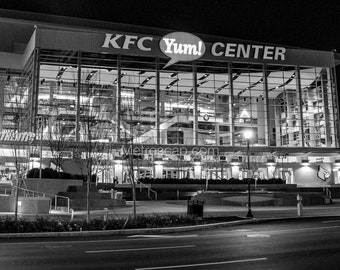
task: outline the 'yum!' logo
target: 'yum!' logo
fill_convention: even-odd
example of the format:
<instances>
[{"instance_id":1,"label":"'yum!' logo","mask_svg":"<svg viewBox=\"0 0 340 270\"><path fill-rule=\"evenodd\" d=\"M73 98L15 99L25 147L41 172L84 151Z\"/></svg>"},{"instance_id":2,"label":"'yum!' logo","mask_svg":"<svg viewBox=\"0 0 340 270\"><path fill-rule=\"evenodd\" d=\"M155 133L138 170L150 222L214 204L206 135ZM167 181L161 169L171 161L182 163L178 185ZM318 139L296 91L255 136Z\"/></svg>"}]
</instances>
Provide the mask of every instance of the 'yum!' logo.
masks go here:
<instances>
[{"instance_id":1,"label":"'yum!' logo","mask_svg":"<svg viewBox=\"0 0 340 270\"><path fill-rule=\"evenodd\" d=\"M181 32L176 32L165 35L160 41L160 48L163 53L167 56L171 58L167 64L163 67L165 68L177 62L182 61L192 61L198 59L204 55L206 48L204 43L201 39L194 35L189 33Z\"/></svg>"}]
</instances>

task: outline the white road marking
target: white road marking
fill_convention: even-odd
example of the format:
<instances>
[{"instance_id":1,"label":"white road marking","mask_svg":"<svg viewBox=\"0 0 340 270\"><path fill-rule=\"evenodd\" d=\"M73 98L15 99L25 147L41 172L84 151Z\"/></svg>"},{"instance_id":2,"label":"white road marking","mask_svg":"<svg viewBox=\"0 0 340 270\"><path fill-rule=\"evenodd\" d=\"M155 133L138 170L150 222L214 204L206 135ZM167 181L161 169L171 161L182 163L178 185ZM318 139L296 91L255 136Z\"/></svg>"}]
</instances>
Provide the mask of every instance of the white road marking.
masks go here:
<instances>
[{"instance_id":1,"label":"white road marking","mask_svg":"<svg viewBox=\"0 0 340 270\"><path fill-rule=\"evenodd\" d=\"M213 262L209 263L191 264L183 265L165 266L156 267L142 268L137 268L134 270L147 270L166 269L173 269L180 268L178 269L185 268L200 266L204 266L219 265L227 264L240 263L248 262L261 261L267 260L267 258L256 258L254 259L235 260L231 261Z\"/></svg>"},{"instance_id":2,"label":"white road marking","mask_svg":"<svg viewBox=\"0 0 340 270\"><path fill-rule=\"evenodd\" d=\"M266 228L266 233L271 233L269 234L278 233L293 233L299 231L313 231L318 230L333 229L340 228L340 226L329 226L325 227L309 227L305 228L287 229L269 230L269 232ZM214 234L204 235L199 236L202 237L218 237L223 236L234 235L235 234L235 230L233 235L232 230L231 232L227 233ZM255 230L254 233L260 233L261 228L256 228L256 232ZM241 233L243 232L239 232L237 233Z\"/></svg>"},{"instance_id":3,"label":"white road marking","mask_svg":"<svg viewBox=\"0 0 340 270\"><path fill-rule=\"evenodd\" d=\"M268 238L271 236L267 234L251 234L246 236L249 238Z\"/></svg>"},{"instance_id":4,"label":"white road marking","mask_svg":"<svg viewBox=\"0 0 340 270\"><path fill-rule=\"evenodd\" d=\"M196 237L199 235L195 234L197 235L176 235L178 236L174 235L135 235L127 236L127 238L181 238L192 237Z\"/></svg>"},{"instance_id":5,"label":"white road marking","mask_svg":"<svg viewBox=\"0 0 340 270\"><path fill-rule=\"evenodd\" d=\"M332 220L328 221L323 221L320 223L333 223L340 222L340 220Z\"/></svg>"},{"instance_id":6,"label":"white road marking","mask_svg":"<svg viewBox=\"0 0 340 270\"><path fill-rule=\"evenodd\" d=\"M195 245L186 245L184 246L172 246L162 247L144 248L127 249L123 249L107 250L101 250L85 251L85 253L102 253L117 252L121 252L138 251L156 250L165 249L171 249L188 248L192 248L197 246Z\"/></svg>"}]
</instances>

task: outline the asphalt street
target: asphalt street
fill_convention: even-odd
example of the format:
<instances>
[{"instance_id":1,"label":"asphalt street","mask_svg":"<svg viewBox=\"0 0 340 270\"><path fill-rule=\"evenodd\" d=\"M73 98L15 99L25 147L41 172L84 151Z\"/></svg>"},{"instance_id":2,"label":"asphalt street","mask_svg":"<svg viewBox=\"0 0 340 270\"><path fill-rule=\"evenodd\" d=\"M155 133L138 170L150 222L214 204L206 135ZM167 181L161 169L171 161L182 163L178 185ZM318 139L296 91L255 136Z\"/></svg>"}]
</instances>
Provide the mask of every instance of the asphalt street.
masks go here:
<instances>
[{"instance_id":1,"label":"asphalt street","mask_svg":"<svg viewBox=\"0 0 340 270\"><path fill-rule=\"evenodd\" d=\"M141 234L120 236L62 239L2 239L0 243L0 263L1 269L119 269L136 269L141 270L164 269L292 269L339 269L340 261L340 218L311 221L302 220L296 221L274 222L263 224L251 224L200 231L165 234Z\"/></svg>"}]
</instances>

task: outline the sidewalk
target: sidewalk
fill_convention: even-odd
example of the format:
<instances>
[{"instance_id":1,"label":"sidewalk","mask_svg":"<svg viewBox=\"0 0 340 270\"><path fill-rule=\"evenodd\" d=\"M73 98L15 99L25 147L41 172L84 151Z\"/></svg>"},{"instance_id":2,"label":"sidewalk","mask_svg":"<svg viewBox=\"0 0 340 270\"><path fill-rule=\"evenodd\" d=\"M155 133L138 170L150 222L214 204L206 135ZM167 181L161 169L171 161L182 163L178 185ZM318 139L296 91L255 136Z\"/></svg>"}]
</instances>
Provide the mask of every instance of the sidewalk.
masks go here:
<instances>
[{"instance_id":1,"label":"sidewalk","mask_svg":"<svg viewBox=\"0 0 340 270\"><path fill-rule=\"evenodd\" d=\"M183 200L174 201L136 201L136 211L137 215L175 214L182 215L187 215L187 201ZM298 215L296 206L256 206L251 208L253 215L255 219L291 218L299 217ZM244 217L249 209L245 206L234 206L212 205L204 205L203 212L204 212L203 217L207 218L210 217L220 217L235 216ZM340 216L340 199L335 199L332 204L328 205L310 206L303 207L302 217L335 216ZM109 209L107 212L109 219L115 218L118 219L120 218L125 219L133 216L133 201L127 201L127 205L123 207L117 207L113 209ZM103 210L97 210L91 211L91 218L103 218L107 211ZM86 215L86 211L77 211L73 213L75 219L84 219ZM70 216L70 214L63 214L57 211L49 215L50 218L58 218L58 216Z\"/></svg>"},{"instance_id":2,"label":"sidewalk","mask_svg":"<svg viewBox=\"0 0 340 270\"><path fill-rule=\"evenodd\" d=\"M174 200L172 201L136 201L136 211L137 215L175 214L182 215L187 215L187 201L183 200ZM298 217L297 208L296 206L254 206L251 209L255 219L290 218ZM245 206L234 206L212 205L204 205L203 212L203 217L220 217L235 216L244 217L249 209ZM335 199L332 204L328 205L310 206L303 207L302 216L310 217L327 216L340 216L340 199ZM127 201L127 205L122 207L117 207L113 209L105 210L91 210L91 218L104 218L107 212L107 218L124 219L133 216L133 201ZM71 215L72 214L53 210L49 215L39 215L39 217L48 218L56 218L71 219ZM74 219L86 219L86 211L75 211L73 215ZM7 216L10 217L15 214L11 212L0 212L0 216L3 217ZM19 217L35 219L37 215L19 215Z\"/></svg>"},{"instance_id":3,"label":"sidewalk","mask_svg":"<svg viewBox=\"0 0 340 270\"><path fill-rule=\"evenodd\" d=\"M168 213L177 214L187 214L187 201L137 201L136 206L137 204L136 210L137 214L149 215L156 214L164 214ZM254 218L262 219L265 218L273 218L277 217L281 218L288 217L297 217L297 207L291 206L274 207L270 206L265 207L263 206L251 207ZM215 205L204 205L204 217L238 216L243 217L247 214L248 207ZM310 206L303 207L302 216L328 216L333 215L335 216L340 215L340 199L332 201L334 202L330 205ZM131 216L133 211L132 202L127 202L127 207L117 208L109 211L109 215L115 215L125 218L123 217Z\"/></svg>"}]
</instances>

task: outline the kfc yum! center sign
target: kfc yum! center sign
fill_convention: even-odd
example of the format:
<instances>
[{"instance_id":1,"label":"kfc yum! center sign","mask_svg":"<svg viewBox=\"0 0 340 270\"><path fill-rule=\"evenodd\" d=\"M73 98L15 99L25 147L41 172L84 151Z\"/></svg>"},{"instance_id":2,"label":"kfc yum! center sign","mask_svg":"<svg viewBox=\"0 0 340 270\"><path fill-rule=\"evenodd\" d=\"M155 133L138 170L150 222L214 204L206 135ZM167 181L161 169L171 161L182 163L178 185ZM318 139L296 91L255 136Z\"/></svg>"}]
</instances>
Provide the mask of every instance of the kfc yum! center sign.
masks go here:
<instances>
[{"instance_id":1,"label":"kfc yum! center sign","mask_svg":"<svg viewBox=\"0 0 340 270\"><path fill-rule=\"evenodd\" d=\"M201 58L205 60L222 60L229 61L233 59L256 60L278 61L281 62L286 60L286 47L264 45L217 41L213 43L205 43L202 39L195 35L184 32L173 32L161 37L131 35L117 34L106 34L101 47L108 50L112 49L122 54L132 54L163 57L169 58L169 62L162 68L166 68L178 62L185 61L183 62L193 61Z\"/></svg>"}]
</instances>

